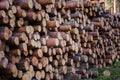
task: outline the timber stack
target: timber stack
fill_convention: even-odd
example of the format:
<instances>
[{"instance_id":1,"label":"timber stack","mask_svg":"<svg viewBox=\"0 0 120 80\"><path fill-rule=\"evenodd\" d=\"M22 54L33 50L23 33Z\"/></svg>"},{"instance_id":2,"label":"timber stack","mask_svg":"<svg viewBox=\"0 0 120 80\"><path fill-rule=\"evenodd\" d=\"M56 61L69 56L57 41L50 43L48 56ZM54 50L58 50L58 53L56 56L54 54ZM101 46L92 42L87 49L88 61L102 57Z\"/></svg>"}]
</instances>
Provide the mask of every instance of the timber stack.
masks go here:
<instances>
[{"instance_id":1,"label":"timber stack","mask_svg":"<svg viewBox=\"0 0 120 80\"><path fill-rule=\"evenodd\" d=\"M94 78L95 72L89 69L93 67L98 68L102 68L112 64L117 60L120 60L120 14L111 14L105 11L104 4L97 1L89 0L90 1L76 0L0 0L0 80L42 80L53 80L51 79L58 80L64 80L67 74L72 74L78 77L83 79L90 78Z\"/></svg>"}]
</instances>

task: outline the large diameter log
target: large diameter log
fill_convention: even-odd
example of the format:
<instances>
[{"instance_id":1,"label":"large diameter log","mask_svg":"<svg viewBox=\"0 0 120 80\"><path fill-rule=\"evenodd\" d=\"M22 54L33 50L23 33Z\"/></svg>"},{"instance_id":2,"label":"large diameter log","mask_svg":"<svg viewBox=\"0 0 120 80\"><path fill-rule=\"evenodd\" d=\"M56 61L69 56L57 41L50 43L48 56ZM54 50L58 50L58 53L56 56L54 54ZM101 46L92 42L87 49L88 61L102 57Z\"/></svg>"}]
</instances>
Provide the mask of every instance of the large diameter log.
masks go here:
<instances>
[{"instance_id":1,"label":"large diameter log","mask_svg":"<svg viewBox=\"0 0 120 80\"><path fill-rule=\"evenodd\" d=\"M60 31L62 31L66 32L71 30L71 26L69 25L60 25L59 28Z\"/></svg>"},{"instance_id":2,"label":"large diameter log","mask_svg":"<svg viewBox=\"0 0 120 80\"><path fill-rule=\"evenodd\" d=\"M0 2L0 9L3 10L8 10L9 9L9 5L8 1L4 0Z\"/></svg>"},{"instance_id":3,"label":"large diameter log","mask_svg":"<svg viewBox=\"0 0 120 80\"><path fill-rule=\"evenodd\" d=\"M31 0L15 0L14 3L15 5L19 5L21 8L28 9L32 9L33 7L33 1Z\"/></svg>"},{"instance_id":4,"label":"large diameter log","mask_svg":"<svg viewBox=\"0 0 120 80\"><path fill-rule=\"evenodd\" d=\"M63 39L62 38L61 33L59 32L49 32L49 35L53 38Z\"/></svg>"},{"instance_id":5,"label":"large diameter log","mask_svg":"<svg viewBox=\"0 0 120 80\"><path fill-rule=\"evenodd\" d=\"M69 3L68 1L64 7L66 9L72 9L76 8L81 7L80 2L74 1L69 1Z\"/></svg>"},{"instance_id":6,"label":"large diameter log","mask_svg":"<svg viewBox=\"0 0 120 80\"><path fill-rule=\"evenodd\" d=\"M47 21L47 26L48 28L52 28L59 27L59 22L57 21Z\"/></svg>"},{"instance_id":7,"label":"large diameter log","mask_svg":"<svg viewBox=\"0 0 120 80\"><path fill-rule=\"evenodd\" d=\"M55 3L55 0L35 0L42 5L52 4Z\"/></svg>"},{"instance_id":8,"label":"large diameter log","mask_svg":"<svg viewBox=\"0 0 120 80\"><path fill-rule=\"evenodd\" d=\"M59 45L59 40L56 38L50 38L45 42L47 42L47 46L50 47L54 47Z\"/></svg>"}]
</instances>

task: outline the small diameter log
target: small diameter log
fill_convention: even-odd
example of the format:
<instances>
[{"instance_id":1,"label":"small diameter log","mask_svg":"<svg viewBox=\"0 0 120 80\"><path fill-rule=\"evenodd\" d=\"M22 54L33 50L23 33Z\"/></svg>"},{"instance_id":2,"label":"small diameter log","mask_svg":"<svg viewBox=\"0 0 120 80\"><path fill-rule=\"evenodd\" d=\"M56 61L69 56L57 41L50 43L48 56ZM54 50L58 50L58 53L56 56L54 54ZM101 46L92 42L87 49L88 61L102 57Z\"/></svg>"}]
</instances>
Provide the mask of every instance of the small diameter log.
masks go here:
<instances>
[{"instance_id":1,"label":"small diameter log","mask_svg":"<svg viewBox=\"0 0 120 80\"><path fill-rule=\"evenodd\" d=\"M61 2L59 1L60 2L55 2L55 4L54 4L56 9L60 9L62 6Z\"/></svg>"},{"instance_id":2,"label":"small diameter log","mask_svg":"<svg viewBox=\"0 0 120 80\"><path fill-rule=\"evenodd\" d=\"M58 61L57 60L53 60L52 65L54 67L58 67Z\"/></svg>"},{"instance_id":3,"label":"small diameter log","mask_svg":"<svg viewBox=\"0 0 120 80\"><path fill-rule=\"evenodd\" d=\"M75 67L67 67L67 73L75 73L76 72Z\"/></svg>"},{"instance_id":4,"label":"small diameter log","mask_svg":"<svg viewBox=\"0 0 120 80\"><path fill-rule=\"evenodd\" d=\"M49 62L47 57L43 57L40 59L40 63L41 62L43 67L47 67L46 66Z\"/></svg>"},{"instance_id":5,"label":"small diameter log","mask_svg":"<svg viewBox=\"0 0 120 80\"><path fill-rule=\"evenodd\" d=\"M58 55L62 55L63 53L61 48L55 48L57 56Z\"/></svg>"},{"instance_id":6,"label":"small diameter log","mask_svg":"<svg viewBox=\"0 0 120 80\"><path fill-rule=\"evenodd\" d=\"M48 51L48 47L46 46L41 46L41 49L43 53L47 53Z\"/></svg>"},{"instance_id":7,"label":"small diameter log","mask_svg":"<svg viewBox=\"0 0 120 80\"><path fill-rule=\"evenodd\" d=\"M41 49L36 49L33 51L33 55L37 57L38 58L39 58L43 57L43 53Z\"/></svg>"},{"instance_id":8,"label":"small diameter log","mask_svg":"<svg viewBox=\"0 0 120 80\"><path fill-rule=\"evenodd\" d=\"M58 59L58 65L62 66L65 65L66 61L64 59L60 59L59 61Z\"/></svg>"},{"instance_id":9,"label":"small diameter log","mask_svg":"<svg viewBox=\"0 0 120 80\"><path fill-rule=\"evenodd\" d=\"M29 80L29 78L28 74L23 74L22 79L23 80Z\"/></svg>"},{"instance_id":10,"label":"small diameter log","mask_svg":"<svg viewBox=\"0 0 120 80\"><path fill-rule=\"evenodd\" d=\"M36 13L32 11L28 11L26 14L26 15L25 19L31 21L37 20L36 19Z\"/></svg>"},{"instance_id":11,"label":"small diameter log","mask_svg":"<svg viewBox=\"0 0 120 80\"><path fill-rule=\"evenodd\" d=\"M21 9L21 7L19 6L17 6L16 9L17 10L15 15L16 15L17 18L22 18L26 17L26 13L27 14L25 10Z\"/></svg>"},{"instance_id":12,"label":"small diameter log","mask_svg":"<svg viewBox=\"0 0 120 80\"><path fill-rule=\"evenodd\" d=\"M6 14L4 10L1 10L0 13L0 18L4 18Z\"/></svg>"},{"instance_id":13,"label":"small diameter log","mask_svg":"<svg viewBox=\"0 0 120 80\"><path fill-rule=\"evenodd\" d=\"M90 49L83 49L83 53L87 55L91 55L92 54L92 50Z\"/></svg>"},{"instance_id":14,"label":"small diameter log","mask_svg":"<svg viewBox=\"0 0 120 80\"><path fill-rule=\"evenodd\" d=\"M81 13L77 11L78 12L76 12L72 14L71 13L71 18L82 18L82 14Z\"/></svg>"},{"instance_id":15,"label":"small diameter log","mask_svg":"<svg viewBox=\"0 0 120 80\"><path fill-rule=\"evenodd\" d=\"M28 35L30 32L30 27L28 26L23 26L21 27L16 31L21 32L26 32Z\"/></svg>"},{"instance_id":16,"label":"small diameter log","mask_svg":"<svg viewBox=\"0 0 120 80\"><path fill-rule=\"evenodd\" d=\"M0 27L0 38L3 40L8 40L9 38L12 34L12 33L9 29L9 28L5 26L6 27Z\"/></svg>"},{"instance_id":17,"label":"small diameter log","mask_svg":"<svg viewBox=\"0 0 120 80\"><path fill-rule=\"evenodd\" d=\"M47 66L46 64L45 71L48 72L52 72L53 70L52 65L48 64Z\"/></svg>"},{"instance_id":18,"label":"small diameter log","mask_svg":"<svg viewBox=\"0 0 120 80\"><path fill-rule=\"evenodd\" d=\"M6 57L2 57L4 58L1 58L0 63L0 69L8 68L7 67L8 63L8 59Z\"/></svg>"},{"instance_id":19,"label":"small diameter log","mask_svg":"<svg viewBox=\"0 0 120 80\"><path fill-rule=\"evenodd\" d=\"M41 70L41 79L44 79L46 74L44 70Z\"/></svg>"},{"instance_id":20,"label":"small diameter log","mask_svg":"<svg viewBox=\"0 0 120 80\"><path fill-rule=\"evenodd\" d=\"M66 74L67 72L67 66L60 66L58 71L59 71L60 74Z\"/></svg>"},{"instance_id":21,"label":"small diameter log","mask_svg":"<svg viewBox=\"0 0 120 80\"><path fill-rule=\"evenodd\" d=\"M76 71L76 72L80 74L84 74L88 71L85 70L87 69L81 68Z\"/></svg>"},{"instance_id":22,"label":"small diameter log","mask_svg":"<svg viewBox=\"0 0 120 80\"><path fill-rule=\"evenodd\" d=\"M63 32L61 32L62 38L66 41L70 41L70 36L67 34Z\"/></svg>"},{"instance_id":23,"label":"small diameter log","mask_svg":"<svg viewBox=\"0 0 120 80\"><path fill-rule=\"evenodd\" d=\"M26 59L22 60L18 63L16 64L18 69L24 71L30 70L29 69L30 65L30 61L27 57Z\"/></svg>"},{"instance_id":24,"label":"small diameter log","mask_svg":"<svg viewBox=\"0 0 120 80\"><path fill-rule=\"evenodd\" d=\"M0 62L1 60L1 59L5 57L5 55L4 51L0 51Z\"/></svg>"},{"instance_id":25,"label":"small diameter log","mask_svg":"<svg viewBox=\"0 0 120 80\"><path fill-rule=\"evenodd\" d=\"M21 56L21 52L20 49L13 49L15 50L11 50L10 53L15 56Z\"/></svg>"},{"instance_id":26,"label":"small diameter log","mask_svg":"<svg viewBox=\"0 0 120 80\"><path fill-rule=\"evenodd\" d=\"M81 61L84 62L88 62L88 56L84 55L81 56Z\"/></svg>"},{"instance_id":27,"label":"small diameter log","mask_svg":"<svg viewBox=\"0 0 120 80\"><path fill-rule=\"evenodd\" d=\"M38 57L32 57L31 60L32 65L36 67L37 66L39 62L37 58Z\"/></svg>"},{"instance_id":28,"label":"small diameter log","mask_svg":"<svg viewBox=\"0 0 120 80\"><path fill-rule=\"evenodd\" d=\"M19 44L19 38L15 36L11 36L8 41L9 44L12 45L18 46Z\"/></svg>"},{"instance_id":29,"label":"small diameter log","mask_svg":"<svg viewBox=\"0 0 120 80\"><path fill-rule=\"evenodd\" d=\"M23 71L21 70L18 71L18 76L16 76L20 79L21 79L23 75Z\"/></svg>"},{"instance_id":30,"label":"small diameter log","mask_svg":"<svg viewBox=\"0 0 120 80\"><path fill-rule=\"evenodd\" d=\"M13 35L18 37L20 42L24 42L28 41L28 38L26 34L24 33L13 33L15 34Z\"/></svg>"},{"instance_id":31,"label":"small diameter log","mask_svg":"<svg viewBox=\"0 0 120 80\"><path fill-rule=\"evenodd\" d=\"M88 35L92 35L94 37L98 37L99 35L99 33L97 32L89 32Z\"/></svg>"},{"instance_id":32,"label":"small diameter log","mask_svg":"<svg viewBox=\"0 0 120 80\"><path fill-rule=\"evenodd\" d=\"M35 78L38 80L42 79L41 78L41 72L40 71L36 71L35 74Z\"/></svg>"},{"instance_id":33,"label":"small diameter log","mask_svg":"<svg viewBox=\"0 0 120 80\"><path fill-rule=\"evenodd\" d=\"M40 25L36 25L38 26L34 26L35 33L36 32L41 32L42 29Z\"/></svg>"}]
</instances>

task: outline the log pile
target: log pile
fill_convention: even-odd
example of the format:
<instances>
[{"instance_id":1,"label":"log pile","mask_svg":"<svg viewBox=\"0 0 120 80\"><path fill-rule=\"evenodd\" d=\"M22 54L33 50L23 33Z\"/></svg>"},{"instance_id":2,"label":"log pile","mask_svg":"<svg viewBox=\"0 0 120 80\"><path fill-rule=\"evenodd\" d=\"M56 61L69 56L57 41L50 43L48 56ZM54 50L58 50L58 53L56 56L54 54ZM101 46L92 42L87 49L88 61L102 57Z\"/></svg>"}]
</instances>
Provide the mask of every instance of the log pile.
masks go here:
<instances>
[{"instance_id":1,"label":"log pile","mask_svg":"<svg viewBox=\"0 0 120 80\"><path fill-rule=\"evenodd\" d=\"M64 79L67 74L71 73L76 76L80 78L87 78L94 77L95 72L89 70L91 67L102 68L107 66L113 64L115 60L120 59L120 14L115 14L113 15L104 11L104 3L100 3L97 1L92 1L72 0L0 0L0 79L3 80L15 79L20 80L39 80L43 79L48 80L53 80L51 79L57 80Z\"/></svg>"}]
</instances>

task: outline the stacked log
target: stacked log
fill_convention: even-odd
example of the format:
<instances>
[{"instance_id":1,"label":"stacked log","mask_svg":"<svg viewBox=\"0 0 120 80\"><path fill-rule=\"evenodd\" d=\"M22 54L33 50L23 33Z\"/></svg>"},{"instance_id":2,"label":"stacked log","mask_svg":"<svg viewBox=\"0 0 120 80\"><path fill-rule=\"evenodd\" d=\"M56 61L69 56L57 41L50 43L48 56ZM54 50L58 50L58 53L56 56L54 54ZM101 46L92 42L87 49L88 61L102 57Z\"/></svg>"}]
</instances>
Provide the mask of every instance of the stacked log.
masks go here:
<instances>
[{"instance_id":1,"label":"stacked log","mask_svg":"<svg viewBox=\"0 0 120 80\"><path fill-rule=\"evenodd\" d=\"M0 78L3 80L15 79L20 80L39 80L43 79L48 80L60 80L65 78L67 74L71 74L77 77L82 78L89 78L94 76L95 72L88 69L92 67L98 68L102 68L112 64L118 59L120 59L120 26L120 14L114 14L106 13L104 9L104 4L97 1L91 1L69 0L12 0L1 0L0 3L0 60L0 74L1 74Z\"/></svg>"}]
</instances>

